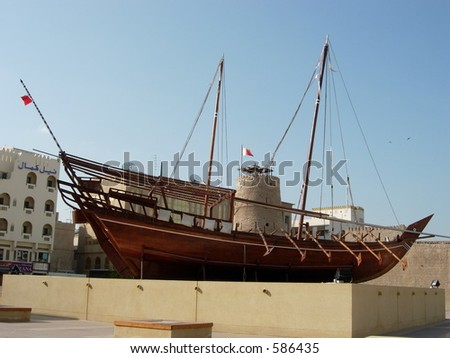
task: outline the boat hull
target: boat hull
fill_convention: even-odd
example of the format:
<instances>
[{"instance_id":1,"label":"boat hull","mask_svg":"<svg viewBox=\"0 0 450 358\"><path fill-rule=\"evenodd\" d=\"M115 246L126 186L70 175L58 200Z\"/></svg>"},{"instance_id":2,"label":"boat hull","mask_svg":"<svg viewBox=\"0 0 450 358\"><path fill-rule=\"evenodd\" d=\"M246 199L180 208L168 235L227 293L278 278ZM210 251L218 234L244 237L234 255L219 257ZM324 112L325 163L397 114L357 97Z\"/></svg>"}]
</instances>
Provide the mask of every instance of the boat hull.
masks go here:
<instances>
[{"instance_id":1,"label":"boat hull","mask_svg":"<svg viewBox=\"0 0 450 358\"><path fill-rule=\"evenodd\" d=\"M197 228L189 228L179 224L162 222L158 220L112 212L103 209L87 210L82 214L92 226L100 243L112 262L121 274L138 278L250 281L330 282L336 279L336 273L341 272L341 279L356 282L363 282L381 276L400 262L405 265L402 259L418 236L413 233L404 233L401 238L391 242L381 243L377 241L364 244L357 242L341 242L326 240L303 240L291 242L286 237L265 235L266 244L259 234L239 232L228 234ZM416 223L410 225L409 229L421 232L431 217L427 217Z\"/></svg>"},{"instance_id":2,"label":"boat hull","mask_svg":"<svg viewBox=\"0 0 450 358\"><path fill-rule=\"evenodd\" d=\"M306 229L305 239L299 240L281 231L269 233L257 227L253 232L233 230L231 225L234 212L233 200L243 200L235 197L233 190L213 187L168 179L164 182L161 178L125 171L64 154L62 158L72 183L59 181L59 190L65 202L76 210L75 223L89 223L94 231L99 243L115 268L121 275L138 278L244 281L328 282L335 280L362 282L379 277L398 264L407 267L404 257L432 217L428 216L410 225L389 240L376 240L369 230L357 240L345 241L345 235L334 236L333 240L317 239ZM300 215L338 220L319 213L273 206L276 210L290 210ZM186 207L173 205L175 201L207 209L202 214ZM269 204L244 199L246 205L267 205ZM109 180L121 185L117 188L106 185ZM88 180L75 174L76 170L88 175Z\"/></svg>"}]
</instances>

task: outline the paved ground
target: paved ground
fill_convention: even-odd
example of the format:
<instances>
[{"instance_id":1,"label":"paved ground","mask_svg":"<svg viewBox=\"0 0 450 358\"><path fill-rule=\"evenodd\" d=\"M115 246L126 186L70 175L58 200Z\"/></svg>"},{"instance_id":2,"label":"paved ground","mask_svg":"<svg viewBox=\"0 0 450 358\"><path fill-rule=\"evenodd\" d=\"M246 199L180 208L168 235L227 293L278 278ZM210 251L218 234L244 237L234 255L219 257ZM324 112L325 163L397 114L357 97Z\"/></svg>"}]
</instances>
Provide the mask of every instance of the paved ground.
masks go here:
<instances>
[{"instance_id":1,"label":"paved ground","mask_svg":"<svg viewBox=\"0 0 450 358\"><path fill-rule=\"evenodd\" d=\"M400 337L419 338L450 338L450 319L446 319L445 321L430 326L424 327L411 329L394 332L390 334L384 336Z\"/></svg>"},{"instance_id":2,"label":"paved ground","mask_svg":"<svg viewBox=\"0 0 450 358\"><path fill-rule=\"evenodd\" d=\"M0 337L3 338L105 338L113 336L113 325L109 323L86 321L73 319L32 314L30 322L6 323L0 321Z\"/></svg>"},{"instance_id":3,"label":"paved ground","mask_svg":"<svg viewBox=\"0 0 450 358\"><path fill-rule=\"evenodd\" d=\"M114 326L110 323L86 321L74 319L39 315L33 314L30 322L20 323L6 323L0 322L0 338L109 338L113 337ZM444 321L431 326L406 330L385 335L383 337L400 337L423 338L450 338L450 318ZM213 338L250 338L250 336L218 332L213 332ZM251 338L256 338L256 336L251 336Z\"/></svg>"}]
</instances>

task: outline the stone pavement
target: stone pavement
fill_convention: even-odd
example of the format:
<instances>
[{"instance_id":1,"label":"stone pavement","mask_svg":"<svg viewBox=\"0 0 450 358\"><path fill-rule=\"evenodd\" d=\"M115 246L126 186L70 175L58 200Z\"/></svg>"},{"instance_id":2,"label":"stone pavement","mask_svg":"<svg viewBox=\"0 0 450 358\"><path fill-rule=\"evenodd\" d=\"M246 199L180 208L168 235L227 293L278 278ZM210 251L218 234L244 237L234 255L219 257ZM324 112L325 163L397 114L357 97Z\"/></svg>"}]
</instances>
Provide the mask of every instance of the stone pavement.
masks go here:
<instances>
[{"instance_id":1,"label":"stone pavement","mask_svg":"<svg viewBox=\"0 0 450 358\"><path fill-rule=\"evenodd\" d=\"M6 323L0 322L0 338L112 338L114 330L113 323L88 321L66 318L32 314L31 322L15 323ZM398 337L421 338L450 338L450 318L444 321L430 326L415 328L384 335L380 337ZM258 336L243 335L223 332L213 332L213 338L258 338Z\"/></svg>"},{"instance_id":2,"label":"stone pavement","mask_svg":"<svg viewBox=\"0 0 450 358\"><path fill-rule=\"evenodd\" d=\"M25 322L9 323L0 322L0 338L109 338L113 337L114 326L110 323L96 322L88 321L59 317L32 314L30 322Z\"/></svg>"}]
</instances>

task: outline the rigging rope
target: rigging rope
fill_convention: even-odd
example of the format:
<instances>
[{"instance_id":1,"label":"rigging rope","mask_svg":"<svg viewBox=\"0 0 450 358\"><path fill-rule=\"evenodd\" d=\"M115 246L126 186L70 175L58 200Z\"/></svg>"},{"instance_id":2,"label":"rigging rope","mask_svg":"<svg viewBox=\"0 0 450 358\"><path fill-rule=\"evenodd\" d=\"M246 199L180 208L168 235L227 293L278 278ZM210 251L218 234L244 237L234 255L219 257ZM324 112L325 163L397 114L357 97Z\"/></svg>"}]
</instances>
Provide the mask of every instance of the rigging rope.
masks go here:
<instances>
[{"instance_id":1,"label":"rigging rope","mask_svg":"<svg viewBox=\"0 0 450 358\"><path fill-rule=\"evenodd\" d=\"M332 67L331 62L330 63L330 69L331 77L333 88L335 104L339 130L340 135L340 139L343 153L345 159L347 158L344 139L343 134L342 124L339 107L339 103L337 97L336 85L335 80L333 73L335 72ZM350 185L350 178L349 174L348 161L346 161L345 166L347 186L347 194L350 198L351 206L354 206L354 202L352 193ZM348 196L347 198L347 206L348 204Z\"/></svg>"},{"instance_id":2,"label":"rigging rope","mask_svg":"<svg viewBox=\"0 0 450 358\"><path fill-rule=\"evenodd\" d=\"M322 160L321 177L322 183L321 181L320 189L319 208L322 210L324 185L325 167L322 163L325 163L326 144L327 124L327 114L328 94L329 90L328 89L328 70L325 73L325 82L323 87L324 97L324 102L323 100L324 105L323 118L324 116L323 124L323 128L322 151ZM330 133L330 145L332 145L331 140L332 138ZM331 134L331 128L330 131Z\"/></svg>"},{"instance_id":3,"label":"rigging rope","mask_svg":"<svg viewBox=\"0 0 450 358\"><path fill-rule=\"evenodd\" d=\"M325 152L326 128L324 128L324 138L322 160L322 172L326 171L323 163L327 163L326 161L330 160L330 166L334 165L333 164L333 142L332 119L331 112L332 114L331 105L331 99L329 95L329 87L330 89L329 80L330 82L329 76L331 65L330 59L329 57L327 62L328 66L328 70L325 74L325 98L324 119L324 123L329 122L329 131L330 153L329 157L324 158L326 154ZM331 176L330 189L331 216L334 216L334 193L333 176ZM334 232L334 222L331 222L331 232ZM323 190L323 185L324 179L322 175L322 181L321 190Z\"/></svg>"},{"instance_id":4,"label":"rigging rope","mask_svg":"<svg viewBox=\"0 0 450 358\"><path fill-rule=\"evenodd\" d=\"M228 130L226 100L226 87L225 80L226 78L224 69L222 76L222 88L221 95L222 101L221 99L222 107L221 105L220 128L220 135L218 138L218 153L217 157L222 166L221 174L222 184L224 183L224 178L229 174L223 171L223 167L227 167L224 163L228 164L229 162L228 153L229 155L228 146Z\"/></svg>"},{"instance_id":5,"label":"rigging rope","mask_svg":"<svg viewBox=\"0 0 450 358\"><path fill-rule=\"evenodd\" d=\"M336 112L342 149L342 153L345 159L347 158L347 154L345 148L344 133L342 129L341 113L339 109L339 102L337 97L336 82L334 76L334 72L337 72L333 68L331 61L331 56L330 59L330 68L331 80L333 87L334 99L334 103L336 107ZM347 206L349 197L351 206L355 206L354 205L352 190L350 184L350 177L348 165L348 161L345 161L345 165L344 165L346 177L347 187Z\"/></svg>"},{"instance_id":6,"label":"rigging rope","mask_svg":"<svg viewBox=\"0 0 450 358\"><path fill-rule=\"evenodd\" d=\"M178 159L174 166L171 176L172 177L176 171L182 159L185 152L187 146L191 138L200 118L207 101L212 88L215 82L219 69L220 66L218 66L211 82L208 89L203 102L198 113L193 125L184 144Z\"/></svg>"},{"instance_id":7,"label":"rigging rope","mask_svg":"<svg viewBox=\"0 0 450 358\"><path fill-rule=\"evenodd\" d=\"M268 164L267 162L266 168L268 168L272 166L274 162L275 157L280 147L287 135L293 123L294 122L306 96L316 75L316 70L315 68L309 82L305 91L298 106L297 107L295 112L290 121L288 126L285 131L281 139L277 145L272 155L271 159Z\"/></svg>"},{"instance_id":8,"label":"rigging rope","mask_svg":"<svg viewBox=\"0 0 450 358\"><path fill-rule=\"evenodd\" d=\"M363 130L357 114L346 85L341 72L337 63L336 57L335 57L333 49L330 44L331 51L338 67L338 72L342 81L345 90L351 107L356 121L366 147L377 175L391 210L396 221L399 226L399 221L391 201L383 181L369 146L367 139Z\"/></svg>"}]
</instances>

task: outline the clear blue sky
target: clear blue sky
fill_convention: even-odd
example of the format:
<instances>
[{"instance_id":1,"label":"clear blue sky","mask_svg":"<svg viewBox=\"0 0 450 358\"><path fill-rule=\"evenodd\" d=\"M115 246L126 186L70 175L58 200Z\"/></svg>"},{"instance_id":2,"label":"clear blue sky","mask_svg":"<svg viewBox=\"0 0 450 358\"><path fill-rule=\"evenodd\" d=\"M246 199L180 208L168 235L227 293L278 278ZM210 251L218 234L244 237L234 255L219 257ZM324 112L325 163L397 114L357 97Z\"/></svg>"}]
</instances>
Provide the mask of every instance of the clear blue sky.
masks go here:
<instances>
[{"instance_id":1,"label":"clear blue sky","mask_svg":"<svg viewBox=\"0 0 450 358\"><path fill-rule=\"evenodd\" d=\"M239 160L240 144L250 148L258 161L267 152L274 150L298 103L316 63L326 36L329 34L332 47L375 160L400 222L409 223L430 213L436 214L427 231L450 235L449 142L450 122L450 54L448 35L450 31L450 2L446 0L424 1L356 1L172 0L156 1L78 0L2 1L0 5L0 119L2 126L2 144L29 150L35 148L56 154L56 148L32 106L24 107L20 100L24 92L18 79L24 80L66 151L102 162L113 160L123 162L124 152L129 152L131 159L146 163L154 159L171 160L174 153L180 150L192 125L221 56L225 55L225 78L229 160ZM341 113L344 122L348 115L351 125L345 126L344 137L352 143L346 148L355 204L365 207L367 221L387 225L396 224L350 111ZM308 101L305 117L300 117L276 159L304 163L313 101ZM196 159L206 160L209 144L212 103L208 105L187 152L195 151ZM286 188L283 192L283 200L294 202L298 201L298 188ZM312 190L309 207L318 206L318 194ZM337 193L334 205L346 204Z\"/></svg>"}]
</instances>

